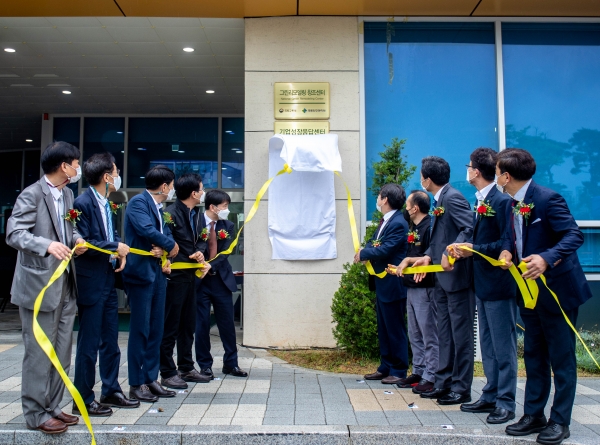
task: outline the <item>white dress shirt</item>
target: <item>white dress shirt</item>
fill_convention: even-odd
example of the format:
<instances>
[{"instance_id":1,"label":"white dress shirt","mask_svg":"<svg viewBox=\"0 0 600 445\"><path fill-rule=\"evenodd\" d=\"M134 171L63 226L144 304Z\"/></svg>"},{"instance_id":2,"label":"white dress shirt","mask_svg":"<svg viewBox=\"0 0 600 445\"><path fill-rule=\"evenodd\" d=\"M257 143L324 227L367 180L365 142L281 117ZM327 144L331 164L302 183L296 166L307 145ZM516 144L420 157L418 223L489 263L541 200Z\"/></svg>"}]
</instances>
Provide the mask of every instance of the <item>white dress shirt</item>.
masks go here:
<instances>
[{"instance_id":1,"label":"white dress shirt","mask_svg":"<svg viewBox=\"0 0 600 445\"><path fill-rule=\"evenodd\" d=\"M107 236L107 240L109 239L107 221L106 208L107 198L103 197L92 187L93 192L96 198L99 205L106 236Z\"/></svg>"},{"instance_id":2,"label":"white dress shirt","mask_svg":"<svg viewBox=\"0 0 600 445\"><path fill-rule=\"evenodd\" d=\"M211 226L211 224L213 221L207 214L205 210L204 215L205 221L207 233L210 234ZM216 222L218 221L214 221L215 223L215 228L216 226Z\"/></svg>"},{"instance_id":3,"label":"white dress shirt","mask_svg":"<svg viewBox=\"0 0 600 445\"><path fill-rule=\"evenodd\" d=\"M155 204L157 211L160 224L160 232L163 233L163 222L162 215L160 211L162 209L163 205L162 203L159 203L155 200L154 195L147 190L146 190L152 198Z\"/></svg>"},{"instance_id":4,"label":"white dress shirt","mask_svg":"<svg viewBox=\"0 0 600 445\"><path fill-rule=\"evenodd\" d=\"M60 235L62 243L66 244L66 233L64 223L65 223L64 216L66 213L65 209L64 196L62 191L55 187L47 177L48 176L44 176L44 180L46 181L49 186L50 191L52 195L55 208L56 215L58 220L58 224L62 232Z\"/></svg>"},{"instance_id":5,"label":"white dress shirt","mask_svg":"<svg viewBox=\"0 0 600 445\"><path fill-rule=\"evenodd\" d=\"M434 196L434 201L435 199L436 203L440 201L439 200L441 194L443 190L448 184L446 184L440 188L436 193Z\"/></svg>"},{"instance_id":6,"label":"white dress shirt","mask_svg":"<svg viewBox=\"0 0 600 445\"><path fill-rule=\"evenodd\" d=\"M514 222L516 239L516 243L517 253L520 261L522 259L523 255L522 237L523 217L520 213L514 215ZM526 195L529 186L532 180L530 179L512 198L518 202L523 201Z\"/></svg>"},{"instance_id":7,"label":"white dress shirt","mask_svg":"<svg viewBox=\"0 0 600 445\"><path fill-rule=\"evenodd\" d=\"M476 192L475 194L478 201L478 205L482 203L481 202L485 200L487 196L492 189L492 188L496 186L497 185L493 182L488 185L482 189L477 191Z\"/></svg>"},{"instance_id":8,"label":"white dress shirt","mask_svg":"<svg viewBox=\"0 0 600 445\"><path fill-rule=\"evenodd\" d=\"M388 220L398 211L396 210L392 210L383 215L383 222L377 234L376 240L377 239L379 239L379 237Z\"/></svg>"}]
</instances>

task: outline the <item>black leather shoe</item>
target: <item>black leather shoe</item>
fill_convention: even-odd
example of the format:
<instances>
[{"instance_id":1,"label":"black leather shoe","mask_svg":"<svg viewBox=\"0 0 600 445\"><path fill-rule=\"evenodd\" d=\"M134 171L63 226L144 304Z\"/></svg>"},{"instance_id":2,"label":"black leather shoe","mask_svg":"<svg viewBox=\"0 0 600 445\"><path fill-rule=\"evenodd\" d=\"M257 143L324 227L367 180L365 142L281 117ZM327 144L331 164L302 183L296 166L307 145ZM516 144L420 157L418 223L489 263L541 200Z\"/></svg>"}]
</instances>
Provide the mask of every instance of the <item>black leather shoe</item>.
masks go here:
<instances>
[{"instance_id":1,"label":"black leather shoe","mask_svg":"<svg viewBox=\"0 0 600 445\"><path fill-rule=\"evenodd\" d=\"M90 417L106 417L112 415L113 413L112 409L107 407L103 406L95 400L89 404L85 405L87 410ZM72 414L81 415L80 410L74 402L72 410Z\"/></svg>"},{"instance_id":2,"label":"black leather shoe","mask_svg":"<svg viewBox=\"0 0 600 445\"><path fill-rule=\"evenodd\" d=\"M152 393L147 385L143 385L139 386L130 386L129 398L132 399L137 400L141 402L153 403L158 401L158 397Z\"/></svg>"},{"instance_id":3,"label":"black leather shoe","mask_svg":"<svg viewBox=\"0 0 600 445\"><path fill-rule=\"evenodd\" d=\"M408 377L403 379L396 385L400 388L411 388L417 386L422 379L420 375L414 374L412 374Z\"/></svg>"},{"instance_id":4,"label":"black leather shoe","mask_svg":"<svg viewBox=\"0 0 600 445\"><path fill-rule=\"evenodd\" d=\"M210 367L208 368L201 369L200 374L210 377L211 381L212 380L214 379L214 375L212 370Z\"/></svg>"},{"instance_id":5,"label":"black leather shoe","mask_svg":"<svg viewBox=\"0 0 600 445\"><path fill-rule=\"evenodd\" d=\"M450 393L437 399L437 403L440 405L453 405L467 403L471 401L471 394L461 394L451 391Z\"/></svg>"},{"instance_id":6,"label":"black leather shoe","mask_svg":"<svg viewBox=\"0 0 600 445\"><path fill-rule=\"evenodd\" d=\"M497 407L492 413L488 415L486 421L490 424L500 424L505 423L515 418L515 413L511 411L501 408Z\"/></svg>"},{"instance_id":7,"label":"black leather shoe","mask_svg":"<svg viewBox=\"0 0 600 445\"><path fill-rule=\"evenodd\" d=\"M487 402L481 399L473 403L467 404L462 404L460 408L461 411L471 413L493 413L496 408L495 403Z\"/></svg>"},{"instance_id":8,"label":"black leather shoe","mask_svg":"<svg viewBox=\"0 0 600 445\"><path fill-rule=\"evenodd\" d=\"M545 445L556 445L561 444L563 440L570 437L570 431L568 426L563 426L551 420L548 423L546 428L541 431L536 440L539 443Z\"/></svg>"},{"instance_id":9,"label":"black leather shoe","mask_svg":"<svg viewBox=\"0 0 600 445\"><path fill-rule=\"evenodd\" d=\"M534 417L525 413L518 422L507 426L505 430L506 434L514 436L523 436L531 434L540 432L546 428L547 424L546 418L545 416L539 417Z\"/></svg>"},{"instance_id":10,"label":"black leather shoe","mask_svg":"<svg viewBox=\"0 0 600 445\"><path fill-rule=\"evenodd\" d=\"M187 383L183 380L181 378L178 374L168 378L161 378L161 385L164 387L175 389L187 389L188 387Z\"/></svg>"},{"instance_id":11,"label":"black leather shoe","mask_svg":"<svg viewBox=\"0 0 600 445\"><path fill-rule=\"evenodd\" d=\"M450 393L450 389L433 388L432 390L421 393L420 396L422 398L437 399Z\"/></svg>"},{"instance_id":12,"label":"black leather shoe","mask_svg":"<svg viewBox=\"0 0 600 445\"><path fill-rule=\"evenodd\" d=\"M364 379L367 380L381 380L387 377L389 375L385 374L384 374L378 371L373 372L375 373L364 375Z\"/></svg>"},{"instance_id":13,"label":"black leather shoe","mask_svg":"<svg viewBox=\"0 0 600 445\"><path fill-rule=\"evenodd\" d=\"M236 367L230 369L224 368L222 370L223 373L227 375L231 375L237 377L248 377L248 373L236 366Z\"/></svg>"},{"instance_id":14,"label":"black leather shoe","mask_svg":"<svg viewBox=\"0 0 600 445\"><path fill-rule=\"evenodd\" d=\"M140 401L127 398L122 392L116 392L108 396L101 395L100 403L105 406L111 407L126 408L124 409L138 408L140 405Z\"/></svg>"},{"instance_id":15,"label":"black leather shoe","mask_svg":"<svg viewBox=\"0 0 600 445\"><path fill-rule=\"evenodd\" d=\"M196 369L194 369L188 372L184 372L179 374L180 378L185 382L200 383L208 383L213 379L209 376L204 374L199 373Z\"/></svg>"},{"instance_id":16,"label":"black leather shoe","mask_svg":"<svg viewBox=\"0 0 600 445\"><path fill-rule=\"evenodd\" d=\"M168 398L175 397L176 394L175 391L172 391L164 389L158 382L158 381L151 382L153 383L147 385L151 393L156 396L164 398Z\"/></svg>"}]
</instances>

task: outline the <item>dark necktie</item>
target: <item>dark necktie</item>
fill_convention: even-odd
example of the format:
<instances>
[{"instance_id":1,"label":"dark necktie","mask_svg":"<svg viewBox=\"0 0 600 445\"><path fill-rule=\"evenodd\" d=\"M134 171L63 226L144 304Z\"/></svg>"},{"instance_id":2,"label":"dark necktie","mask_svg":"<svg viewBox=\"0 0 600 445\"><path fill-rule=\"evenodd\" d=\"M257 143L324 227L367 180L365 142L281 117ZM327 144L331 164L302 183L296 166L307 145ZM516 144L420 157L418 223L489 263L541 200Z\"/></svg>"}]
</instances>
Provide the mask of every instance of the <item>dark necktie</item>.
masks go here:
<instances>
[{"instance_id":1,"label":"dark necktie","mask_svg":"<svg viewBox=\"0 0 600 445\"><path fill-rule=\"evenodd\" d=\"M516 206L517 202L517 201L513 199L512 201L511 218L512 235L513 237L512 242L513 240L513 249L512 253L513 257L513 261L514 263L518 263L517 247L517 238L515 226L515 218L514 207Z\"/></svg>"},{"instance_id":2,"label":"dark necktie","mask_svg":"<svg viewBox=\"0 0 600 445\"><path fill-rule=\"evenodd\" d=\"M217 237L215 229L216 222L212 221L210 224L210 230L208 242L209 254L209 260L213 259L217 254Z\"/></svg>"},{"instance_id":3,"label":"dark necktie","mask_svg":"<svg viewBox=\"0 0 600 445\"><path fill-rule=\"evenodd\" d=\"M196 210L194 209L192 209L190 213L190 224L192 229L192 233L195 240L196 237L196 230L195 221L194 216L195 218Z\"/></svg>"},{"instance_id":4,"label":"dark necktie","mask_svg":"<svg viewBox=\"0 0 600 445\"><path fill-rule=\"evenodd\" d=\"M437 201L434 197L432 200L432 205L431 209L433 212L437 206ZM435 217L435 215L432 215L430 219L430 232L432 231Z\"/></svg>"}]
</instances>

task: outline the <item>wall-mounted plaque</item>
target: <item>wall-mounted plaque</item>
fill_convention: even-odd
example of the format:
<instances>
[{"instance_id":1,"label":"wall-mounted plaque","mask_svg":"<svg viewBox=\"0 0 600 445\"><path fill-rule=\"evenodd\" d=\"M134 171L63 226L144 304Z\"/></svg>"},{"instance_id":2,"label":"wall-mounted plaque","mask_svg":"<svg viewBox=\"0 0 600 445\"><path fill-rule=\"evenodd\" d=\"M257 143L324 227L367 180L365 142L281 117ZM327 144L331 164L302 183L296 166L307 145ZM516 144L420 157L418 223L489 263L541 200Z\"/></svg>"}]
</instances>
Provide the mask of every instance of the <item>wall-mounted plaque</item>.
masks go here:
<instances>
[{"instance_id":1,"label":"wall-mounted plaque","mask_svg":"<svg viewBox=\"0 0 600 445\"><path fill-rule=\"evenodd\" d=\"M276 121L274 124L274 130L275 134L288 135L320 135L329 133L329 121Z\"/></svg>"},{"instance_id":2,"label":"wall-mounted plaque","mask_svg":"<svg viewBox=\"0 0 600 445\"><path fill-rule=\"evenodd\" d=\"M318 82L298 83L278 82L274 84L274 115L275 119L329 119L330 115L330 86L328 82Z\"/></svg>"}]
</instances>

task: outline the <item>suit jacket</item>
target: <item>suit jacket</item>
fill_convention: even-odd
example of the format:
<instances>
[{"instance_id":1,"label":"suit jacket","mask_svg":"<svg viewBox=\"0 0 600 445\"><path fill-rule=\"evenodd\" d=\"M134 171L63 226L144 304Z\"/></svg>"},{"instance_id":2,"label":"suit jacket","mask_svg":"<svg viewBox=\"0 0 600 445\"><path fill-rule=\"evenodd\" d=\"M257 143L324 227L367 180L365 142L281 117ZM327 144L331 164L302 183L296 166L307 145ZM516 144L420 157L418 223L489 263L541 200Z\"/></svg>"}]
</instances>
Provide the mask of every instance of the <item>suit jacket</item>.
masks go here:
<instances>
[{"instance_id":1,"label":"suit jacket","mask_svg":"<svg viewBox=\"0 0 600 445\"><path fill-rule=\"evenodd\" d=\"M379 229L374 233L372 238L360 252L360 261L370 260L375 272L380 273L390 264L398 265L406 257L407 247L407 239L408 225L403 216L401 211L397 210L389 219L378 236ZM383 279L375 278L377 298L382 302L387 303L406 298L406 290L400 278L392 275L387 274ZM380 239L381 245L377 247L373 247L373 243L376 239Z\"/></svg>"},{"instance_id":2,"label":"suit jacket","mask_svg":"<svg viewBox=\"0 0 600 445\"><path fill-rule=\"evenodd\" d=\"M54 241L61 242L59 221L50 189L43 176L41 179L25 189L18 197L11 216L8 221L6 241L8 245L18 250L17 261L11 292L11 302L16 305L33 311L35 300L42 288L47 284L54 272L61 262L47 252L49 245ZM54 311L58 306L62 298L63 280L67 277L64 273L46 292L40 310L44 312ZM75 242L80 236L75 225L65 222L65 229L66 245L70 248L74 247ZM65 186L62 190L66 212L73 207L73 192ZM75 263L71 261L69 274L75 274ZM78 287L74 286L73 292L76 297Z\"/></svg>"},{"instance_id":3,"label":"suit jacket","mask_svg":"<svg viewBox=\"0 0 600 445\"><path fill-rule=\"evenodd\" d=\"M88 248L86 253L76 258L78 287L83 290L79 296L78 305L94 305L106 291L107 286L114 286L112 276L114 270L109 255ZM101 208L91 187L87 191L75 199L74 208L82 212L77 227L83 239L99 248L112 251L116 251L121 240L115 228L116 226L112 211L109 213L113 223L113 242L109 241L104 225L101 212L105 212L105 208Z\"/></svg>"},{"instance_id":4,"label":"suit jacket","mask_svg":"<svg viewBox=\"0 0 600 445\"><path fill-rule=\"evenodd\" d=\"M439 216L433 216L433 225L429 249L424 253L432 259L433 264L440 264L447 246L455 242L466 242L472 237L473 216L469 204L463 195L448 183L443 189L438 200L437 207L444 207L444 213ZM457 260L452 271L437 274L438 281L443 289L447 292L454 292L469 288L472 284L472 258Z\"/></svg>"},{"instance_id":5,"label":"suit jacket","mask_svg":"<svg viewBox=\"0 0 600 445\"><path fill-rule=\"evenodd\" d=\"M218 274L231 292L237 291L237 285L233 273L232 268L228 260L228 255L220 255L215 260L210 262L212 270ZM217 253L227 250L230 246L236 236L234 223L228 220L218 220L215 225L215 229L217 233L221 230L225 230L229 233L229 237L223 240L222 240L217 237ZM201 214L199 221L199 234L206 226L206 222L204 214ZM206 242L204 247L203 254L207 260L209 257L208 242Z\"/></svg>"},{"instance_id":6,"label":"suit jacket","mask_svg":"<svg viewBox=\"0 0 600 445\"><path fill-rule=\"evenodd\" d=\"M505 235L510 224L510 220L512 208L512 201L508 195L501 193L494 186L489 192L485 200L496 213L492 216L479 216L477 212L473 212L473 233L470 241L473 245L473 249L494 259L498 258L502 250ZM482 300L499 300L515 298L516 292L516 284L509 271L501 268L492 266L488 261L478 255L473 254L473 270L475 291L478 298Z\"/></svg>"},{"instance_id":7,"label":"suit jacket","mask_svg":"<svg viewBox=\"0 0 600 445\"><path fill-rule=\"evenodd\" d=\"M199 236L199 220L204 217L197 207L194 219L196 228L194 231L190 222L190 216L191 210L181 201L178 198L174 203L167 207L165 210L171 214L175 224L171 229L171 232L175 241L179 246L179 252L177 256L172 259L172 262L179 262L196 263L196 261L190 259L189 256L197 252L204 252L206 248L206 242L201 240ZM173 270L167 278L171 281L185 281L189 282L194 281L196 269L181 269L177 270Z\"/></svg>"},{"instance_id":8,"label":"suit jacket","mask_svg":"<svg viewBox=\"0 0 600 445\"><path fill-rule=\"evenodd\" d=\"M523 222L522 240L523 246L523 258L537 253L549 264L548 268L544 273L548 285L558 297L563 310L568 310L576 308L593 296L580 263L576 251L583 243L583 236L568 208L567 203L561 195L532 181L529 186L523 201L527 204L534 203L529 219ZM540 279L538 281L540 292L537 305L542 305L550 311L556 313L561 313L554 299L547 291ZM514 234L511 224L505 237L503 250L514 251ZM518 298L518 304L523 305L522 298Z\"/></svg>"},{"instance_id":9,"label":"suit jacket","mask_svg":"<svg viewBox=\"0 0 600 445\"><path fill-rule=\"evenodd\" d=\"M163 222L163 213L162 208L159 215L154 200L147 190L131 199L127 207L124 224L125 241L130 247L148 251L155 245L169 252L174 248L175 244L169 226ZM149 256L136 255L132 254L127 256L127 262L122 274L124 283L141 284L150 284L154 282L157 273L162 273L159 259ZM161 234L161 225L164 230Z\"/></svg>"}]
</instances>

